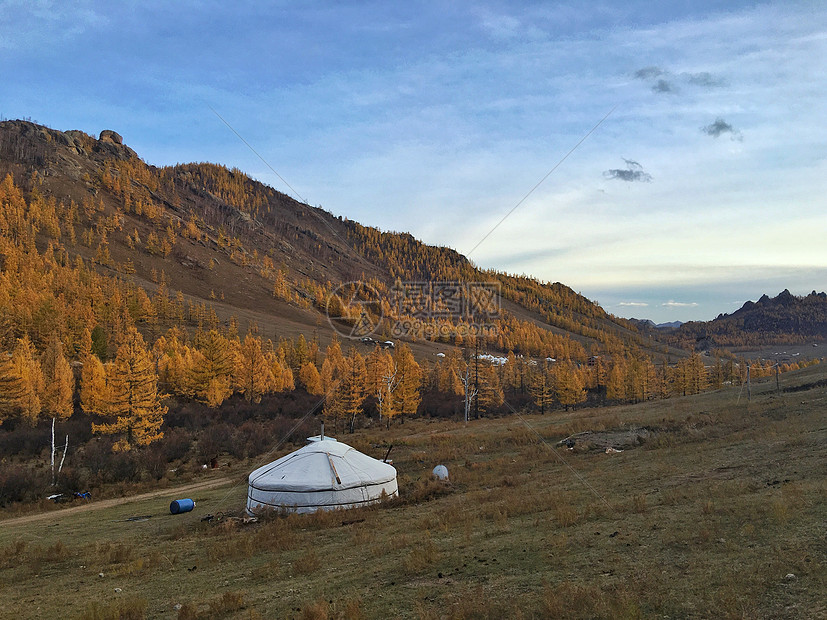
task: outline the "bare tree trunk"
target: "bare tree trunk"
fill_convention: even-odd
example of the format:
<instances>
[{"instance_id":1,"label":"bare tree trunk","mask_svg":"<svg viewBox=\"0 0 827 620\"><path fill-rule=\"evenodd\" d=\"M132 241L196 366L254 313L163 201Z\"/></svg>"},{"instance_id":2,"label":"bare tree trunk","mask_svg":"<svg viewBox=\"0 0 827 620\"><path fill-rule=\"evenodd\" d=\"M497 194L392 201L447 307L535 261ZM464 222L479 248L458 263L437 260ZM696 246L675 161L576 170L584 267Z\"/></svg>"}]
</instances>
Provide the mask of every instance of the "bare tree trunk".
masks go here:
<instances>
[{"instance_id":1,"label":"bare tree trunk","mask_svg":"<svg viewBox=\"0 0 827 620\"><path fill-rule=\"evenodd\" d=\"M58 477L62 470L68 448L68 433L65 438L65 443L63 452L60 464L58 468L57 475L58 475Z\"/></svg>"},{"instance_id":2,"label":"bare tree trunk","mask_svg":"<svg viewBox=\"0 0 827 620\"><path fill-rule=\"evenodd\" d=\"M53 487L56 483L55 474L55 417L53 417L51 427L51 465L52 481L51 483Z\"/></svg>"},{"instance_id":3,"label":"bare tree trunk","mask_svg":"<svg viewBox=\"0 0 827 620\"><path fill-rule=\"evenodd\" d=\"M471 401L475 399L477 394L476 386L472 388L469 376L469 367L466 367L465 376L460 378L462 384L464 389L464 419L466 426L468 422L471 406Z\"/></svg>"}]
</instances>

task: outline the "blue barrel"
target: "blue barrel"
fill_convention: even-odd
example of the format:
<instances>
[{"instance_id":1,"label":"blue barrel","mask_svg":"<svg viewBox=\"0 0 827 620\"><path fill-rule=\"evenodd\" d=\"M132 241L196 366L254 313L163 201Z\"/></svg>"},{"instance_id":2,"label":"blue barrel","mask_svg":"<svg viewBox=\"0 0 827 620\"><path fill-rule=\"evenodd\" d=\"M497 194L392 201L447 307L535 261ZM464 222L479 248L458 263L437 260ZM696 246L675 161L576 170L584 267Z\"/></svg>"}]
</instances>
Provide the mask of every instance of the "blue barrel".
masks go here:
<instances>
[{"instance_id":1,"label":"blue barrel","mask_svg":"<svg viewBox=\"0 0 827 620\"><path fill-rule=\"evenodd\" d=\"M188 512L193 510L195 503L192 499L179 499L171 502L170 507L170 514L176 514Z\"/></svg>"}]
</instances>

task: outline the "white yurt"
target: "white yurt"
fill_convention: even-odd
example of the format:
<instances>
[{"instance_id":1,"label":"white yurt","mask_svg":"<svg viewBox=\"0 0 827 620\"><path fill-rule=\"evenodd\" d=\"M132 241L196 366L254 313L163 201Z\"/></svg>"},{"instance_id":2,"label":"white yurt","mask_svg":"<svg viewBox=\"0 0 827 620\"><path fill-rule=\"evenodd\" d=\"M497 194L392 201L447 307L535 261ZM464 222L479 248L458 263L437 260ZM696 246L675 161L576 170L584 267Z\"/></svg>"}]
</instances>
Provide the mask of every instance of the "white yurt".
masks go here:
<instances>
[{"instance_id":1,"label":"white yurt","mask_svg":"<svg viewBox=\"0 0 827 620\"><path fill-rule=\"evenodd\" d=\"M349 508L365 505L379 501L384 495L388 498L398 496L396 469L390 465L368 456L345 444L329 437L317 436L308 439L308 445L253 471L249 476L247 512L257 513L267 509L279 509L300 513Z\"/></svg>"}]
</instances>

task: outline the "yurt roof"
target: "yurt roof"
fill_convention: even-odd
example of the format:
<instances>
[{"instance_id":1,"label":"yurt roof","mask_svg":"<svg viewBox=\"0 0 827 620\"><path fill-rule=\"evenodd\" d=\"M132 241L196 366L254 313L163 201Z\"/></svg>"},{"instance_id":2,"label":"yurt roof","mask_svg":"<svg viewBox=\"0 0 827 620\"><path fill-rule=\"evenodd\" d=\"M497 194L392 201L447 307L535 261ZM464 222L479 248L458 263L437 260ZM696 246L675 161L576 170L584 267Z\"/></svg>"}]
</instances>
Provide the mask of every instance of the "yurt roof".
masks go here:
<instances>
[{"instance_id":1,"label":"yurt roof","mask_svg":"<svg viewBox=\"0 0 827 620\"><path fill-rule=\"evenodd\" d=\"M251 486L264 491L284 491L305 492L326 489L345 489L388 482L396 478L396 471L394 467L364 454L342 442L330 441L326 440L311 443L275 461L253 471L248 478Z\"/></svg>"}]
</instances>

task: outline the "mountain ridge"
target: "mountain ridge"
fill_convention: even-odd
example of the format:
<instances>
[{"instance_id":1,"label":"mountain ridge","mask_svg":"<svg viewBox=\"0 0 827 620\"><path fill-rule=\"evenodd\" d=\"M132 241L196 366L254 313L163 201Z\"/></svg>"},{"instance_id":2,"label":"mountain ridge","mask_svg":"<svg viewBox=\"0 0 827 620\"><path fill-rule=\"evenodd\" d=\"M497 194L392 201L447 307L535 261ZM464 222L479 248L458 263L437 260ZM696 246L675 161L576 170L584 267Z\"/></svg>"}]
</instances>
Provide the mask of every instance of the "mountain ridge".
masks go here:
<instances>
[{"instance_id":1,"label":"mountain ridge","mask_svg":"<svg viewBox=\"0 0 827 620\"><path fill-rule=\"evenodd\" d=\"M504 352L510 349L540 356L549 347L554 355L584 359L587 354L646 350L651 355L662 345L638 333L633 324L614 316L565 285L479 268L454 249L425 244L408 233L385 232L297 201L237 170L219 164L197 163L158 167L145 163L114 130L103 130L98 138L77 130L63 132L26 121L0 122L0 176L9 173L28 195L54 202L57 211L64 202L77 211L69 227L84 228L81 241L65 238L38 241L42 247L52 242L150 289L161 280L166 288L219 306L223 303L267 321L266 314L288 318L311 331L318 328L324 302L336 284L352 281L369 282L385 294L395 281L492 281L501 289L504 311L501 334L485 344ZM101 252L111 264L96 260Z\"/></svg>"},{"instance_id":2,"label":"mountain ridge","mask_svg":"<svg viewBox=\"0 0 827 620\"><path fill-rule=\"evenodd\" d=\"M813 291L805 296L794 296L787 288L774 297L764 294L756 301L747 301L737 310L730 314L719 314L713 321L684 323L670 337L675 342L696 348L707 349L715 347L732 347L748 345L777 344L800 344L814 340L821 341L827 339L827 293Z\"/></svg>"}]
</instances>

